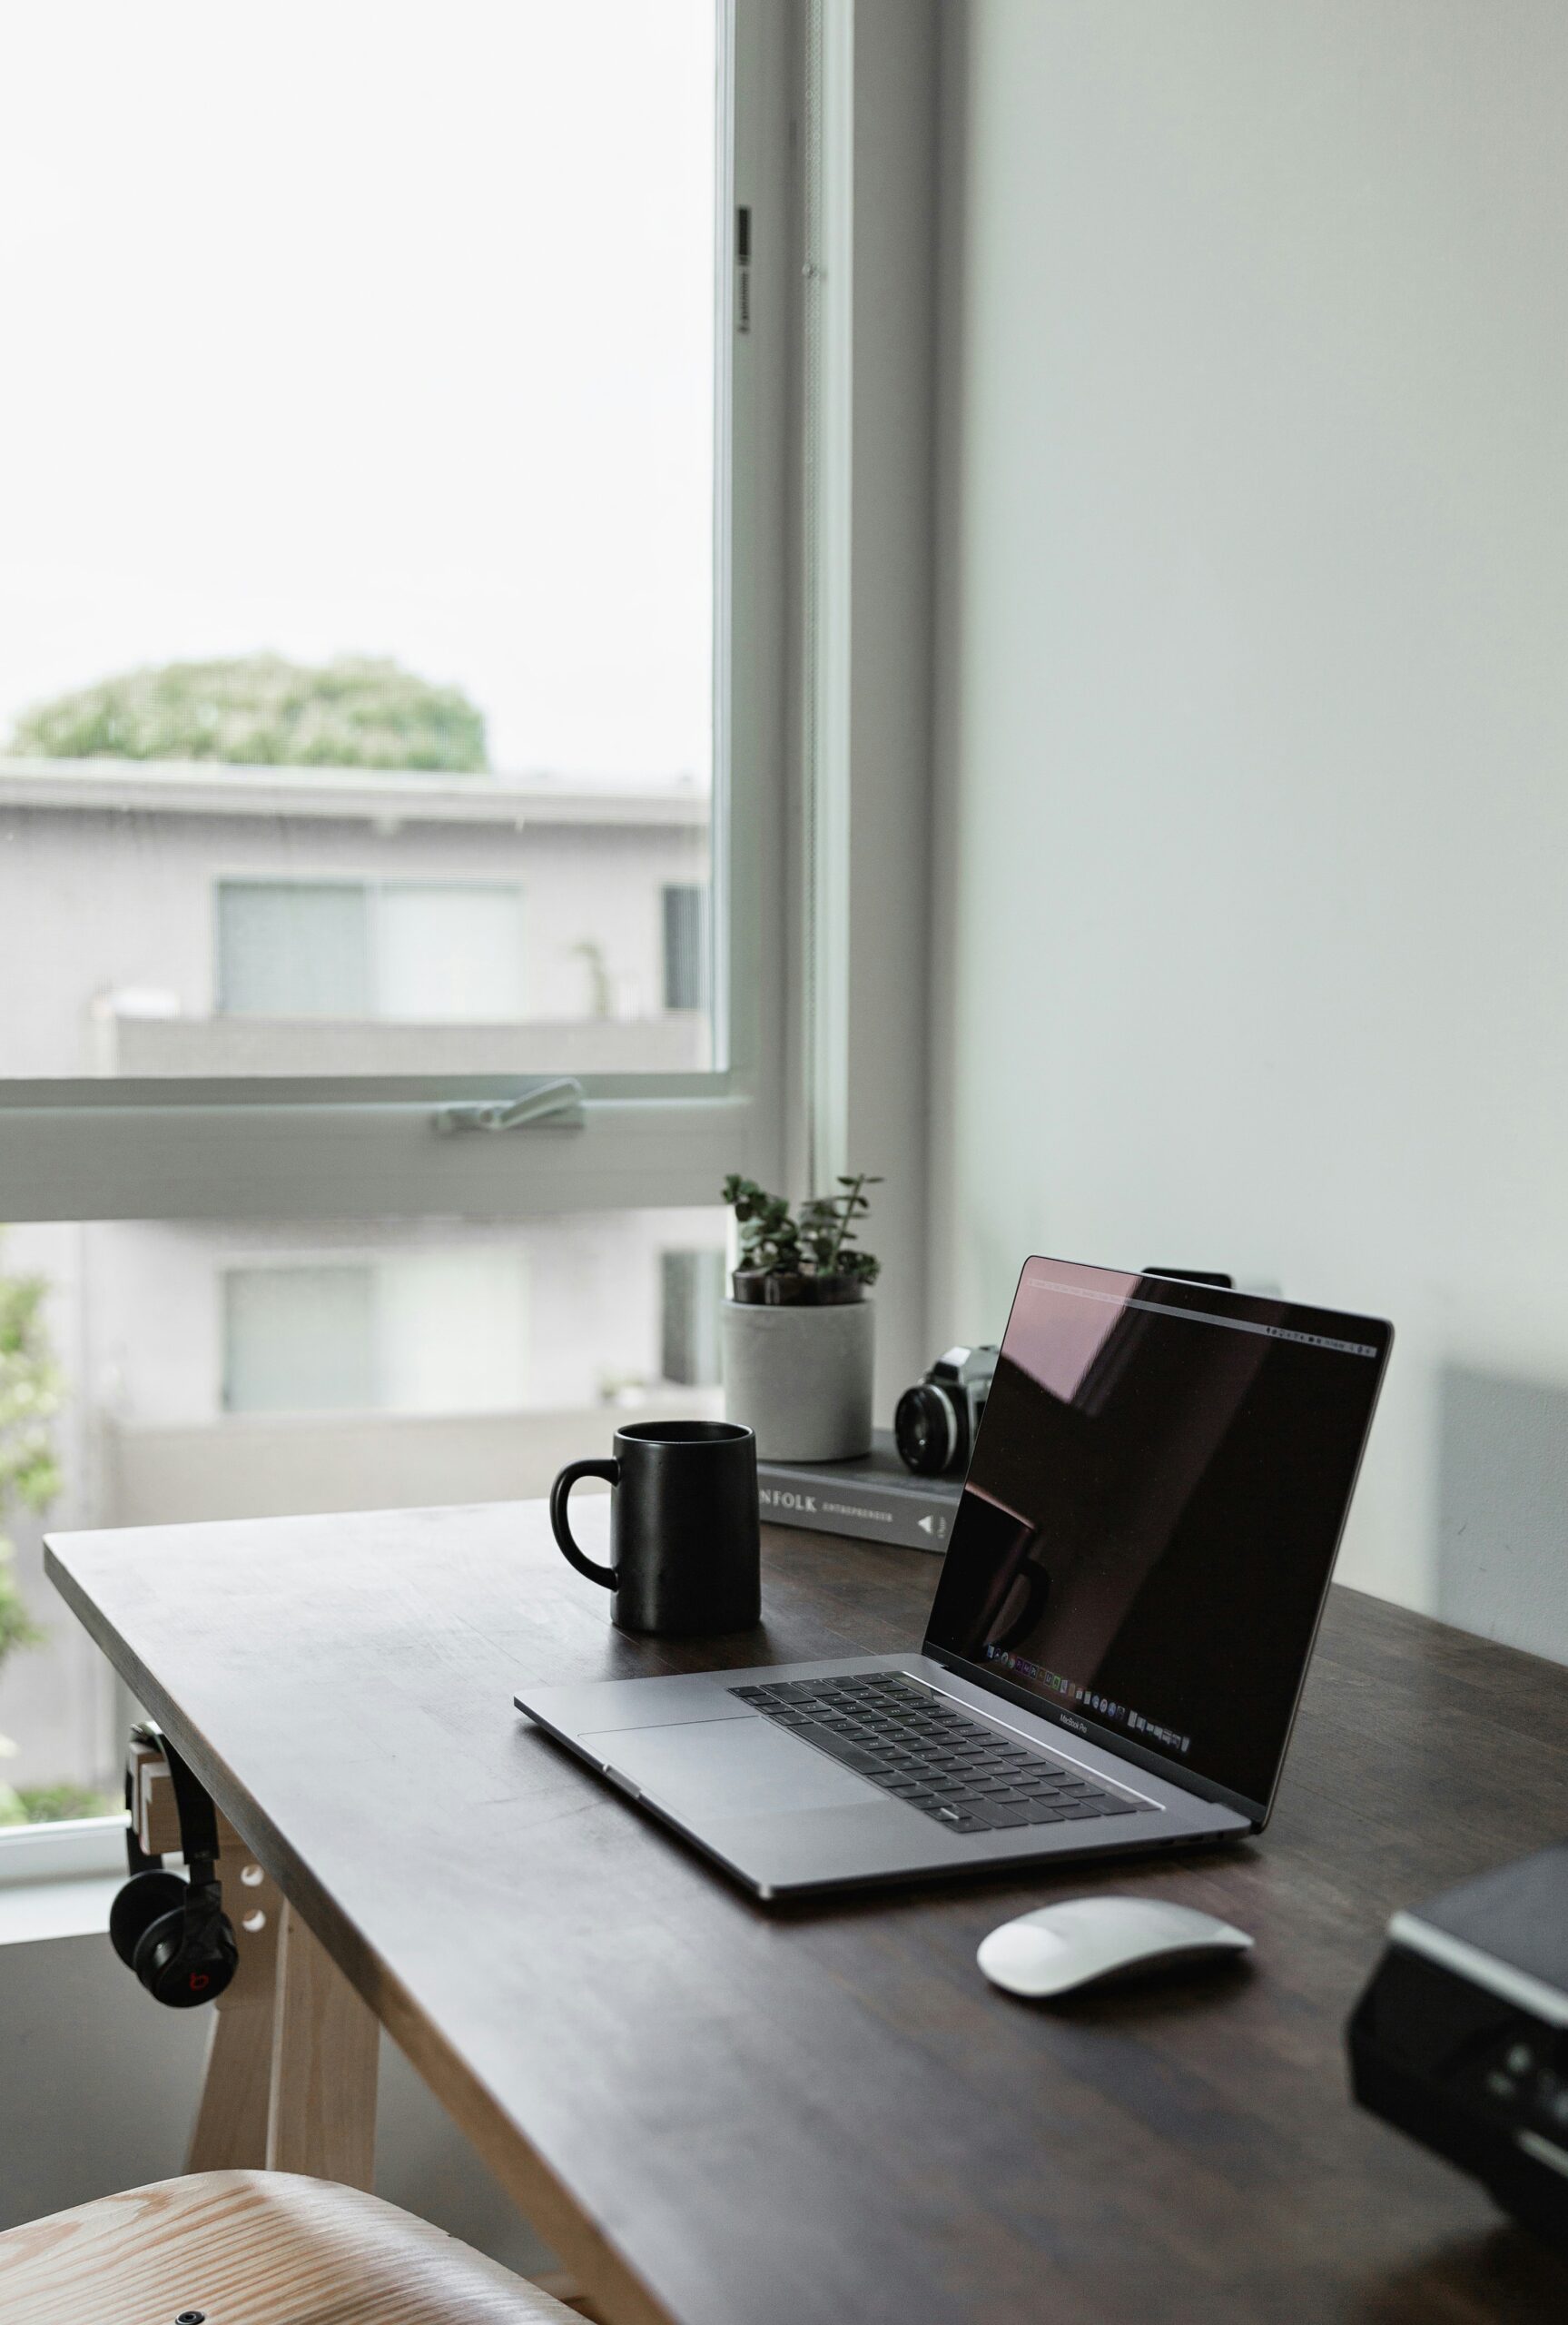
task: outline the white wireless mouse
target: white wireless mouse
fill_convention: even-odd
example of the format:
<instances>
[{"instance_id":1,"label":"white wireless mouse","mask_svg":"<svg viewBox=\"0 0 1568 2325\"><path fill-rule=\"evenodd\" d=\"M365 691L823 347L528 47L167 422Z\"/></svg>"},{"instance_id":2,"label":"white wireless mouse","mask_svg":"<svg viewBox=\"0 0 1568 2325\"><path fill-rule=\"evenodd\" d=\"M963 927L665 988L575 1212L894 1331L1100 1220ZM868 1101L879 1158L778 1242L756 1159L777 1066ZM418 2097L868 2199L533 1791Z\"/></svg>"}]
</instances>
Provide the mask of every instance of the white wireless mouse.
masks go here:
<instances>
[{"instance_id":1,"label":"white wireless mouse","mask_svg":"<svg viewBox=\"0 0 1568 2325\"><path fill-rule=\"evenodd\" d=\"M1121 1974L1207 1957L1218 1960L1252 1948L1254 1940L1246 1933L1192 1908L1150 1895L1093 1895L1052 1904L1001 1924L990 1933L978 1948L978 1964L988 1980L1015 1994L1032 1999L1058 1994Z\"/></svg>"}]
</instances>

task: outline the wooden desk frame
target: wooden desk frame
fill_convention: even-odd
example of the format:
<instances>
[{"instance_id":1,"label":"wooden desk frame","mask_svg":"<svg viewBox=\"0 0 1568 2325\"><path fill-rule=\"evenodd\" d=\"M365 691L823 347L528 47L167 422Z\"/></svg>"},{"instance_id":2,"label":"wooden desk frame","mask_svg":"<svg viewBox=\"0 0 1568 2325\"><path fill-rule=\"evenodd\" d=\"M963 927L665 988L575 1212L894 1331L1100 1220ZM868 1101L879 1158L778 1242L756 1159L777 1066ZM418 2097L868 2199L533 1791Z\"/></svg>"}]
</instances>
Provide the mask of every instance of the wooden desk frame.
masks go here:
<instances>
[{"instance_id":1,"label":"wooden desk frame","mask_svg":"<svg viewBox=\"0 0 1568 2325\"><path fill-rule=\"evenodd\" d=\"M373 2185L380 2025L374 2014L287 1900L224 1812L219 1811L220 1880L240 1951L237 1975L215 2004L202 2092L185 2162L190 2172L261 2168L306 2174L370 2191ZM175 1855L181 1849L178 1816L166 1763L151 1745L136 1741L131 1747L134 1810L140 1845L152 1855Z\"/></svg>"}]
</instances>

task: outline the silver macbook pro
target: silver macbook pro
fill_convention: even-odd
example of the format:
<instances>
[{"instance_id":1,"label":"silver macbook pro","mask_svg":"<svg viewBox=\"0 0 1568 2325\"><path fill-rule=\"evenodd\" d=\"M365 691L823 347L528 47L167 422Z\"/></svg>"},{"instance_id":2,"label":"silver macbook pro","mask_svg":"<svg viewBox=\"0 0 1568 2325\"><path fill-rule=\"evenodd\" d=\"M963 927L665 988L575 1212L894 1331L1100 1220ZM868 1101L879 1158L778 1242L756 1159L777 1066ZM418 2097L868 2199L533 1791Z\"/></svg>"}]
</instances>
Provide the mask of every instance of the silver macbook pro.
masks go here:
<instances>
[{"instance_id":1,"label":"silver macbook pro","mask_svg":"<svg viewBox=\"0 0 1568 2325\"><path fill-rule=\"evenodd\" d=\"M1258 1831L1267 1821L1392 1337L1386 1322L1159 1277L1033 1258L1025 1262L920 1651L654 1678L523 1687L518 1707L761 1897L1188 1845Z\"/></svg>"}]
</instances>

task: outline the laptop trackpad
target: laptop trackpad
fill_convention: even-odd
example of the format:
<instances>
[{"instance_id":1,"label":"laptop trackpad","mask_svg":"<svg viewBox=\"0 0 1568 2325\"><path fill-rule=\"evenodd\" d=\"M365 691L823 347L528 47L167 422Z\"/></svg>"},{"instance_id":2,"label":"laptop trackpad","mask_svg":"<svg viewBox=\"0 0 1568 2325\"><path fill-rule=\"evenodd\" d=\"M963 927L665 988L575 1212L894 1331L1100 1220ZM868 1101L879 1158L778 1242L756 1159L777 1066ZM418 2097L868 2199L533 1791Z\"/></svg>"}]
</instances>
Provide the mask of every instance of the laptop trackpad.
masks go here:
<instances>
[{"instance_id":1,"label":"laptop trackpad","mask_svg":"<svg viewBox=\"0 0 1568 2325\"><path fill-rule=\"evenodd\" d=\"M732 1813L865 1806L876 1797L874 1787L761 1717L721 1719L581 1735L577 1741L653 1798L673 1809Z\"/></svg>"}]
</instances>

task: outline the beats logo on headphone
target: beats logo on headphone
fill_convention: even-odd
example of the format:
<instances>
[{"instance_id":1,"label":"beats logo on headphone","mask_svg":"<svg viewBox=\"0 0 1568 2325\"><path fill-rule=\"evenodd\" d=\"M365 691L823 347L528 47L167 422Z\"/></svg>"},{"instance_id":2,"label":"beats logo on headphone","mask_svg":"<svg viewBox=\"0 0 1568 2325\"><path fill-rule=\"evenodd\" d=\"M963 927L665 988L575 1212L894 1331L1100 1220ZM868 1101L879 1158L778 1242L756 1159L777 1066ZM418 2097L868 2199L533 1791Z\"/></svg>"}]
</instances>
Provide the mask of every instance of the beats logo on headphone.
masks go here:
<instances>
[{"instance_id":1,"label":"beats logo on headphone","mask_svg":"<svg viewBox=\"0 0 1568 2325\"><path fill-rule=\"evenodd\" d=\"M232 1926L224 1912L214 1865L219 1853L216 1815L211 1797L165 1737L153 1736L165 1758L173 1786L188 1879L164 1869L163 1858L144 1852L139 1843L129 1774L127 1783L129 1878L111 1908L110 1936L116 1952L154 1999L173 2008L190 2008L215 2000L231 1984L239 1953Z\"/></svg>"}]
</instances>

